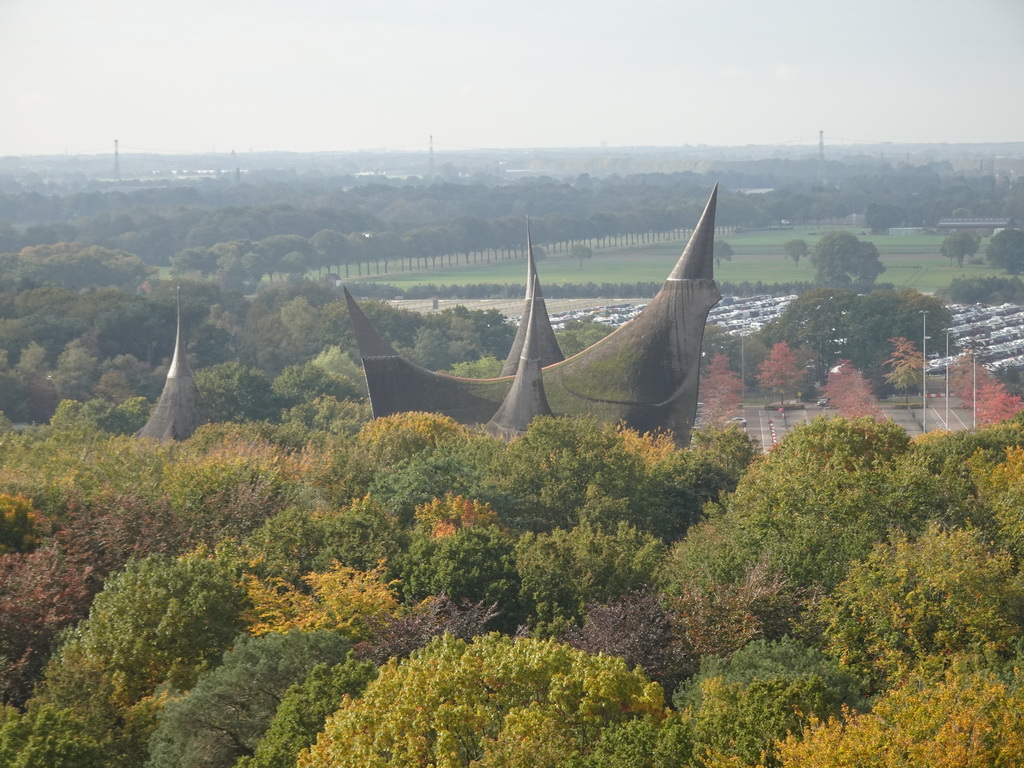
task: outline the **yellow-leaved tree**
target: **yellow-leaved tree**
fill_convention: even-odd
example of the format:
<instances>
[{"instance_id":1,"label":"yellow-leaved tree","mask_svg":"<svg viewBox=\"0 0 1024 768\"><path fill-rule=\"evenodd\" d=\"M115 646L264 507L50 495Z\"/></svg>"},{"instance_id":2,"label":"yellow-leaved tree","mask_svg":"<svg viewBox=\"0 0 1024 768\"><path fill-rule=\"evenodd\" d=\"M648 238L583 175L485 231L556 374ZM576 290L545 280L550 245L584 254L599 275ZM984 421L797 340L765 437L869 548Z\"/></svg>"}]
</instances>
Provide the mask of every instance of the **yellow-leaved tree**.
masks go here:
<instances>
[{"instance_id":1,"label":"yellow-leaved tree","mask_svg":"<svg viewBox=\"0 0 1024 768\"><path fill-rule=\"evenodd\" d=\"M953 668L934 684L920 678L911 678L900 687L881 698L870 713L813 723L801 736L791 736L777 746L782 768L992 768L1024 765L1024 682L1018 669L1009 682L991 671L980 672Z\"/></svg>"},{"instance_id":2,"label":"yellow-leaved tree","mask_svg":"<svg viewBox=\"0 0 1024 768\"><path fill-rule=\"evenodd\" d=\"M246 576L245 587L253 607L248 621L250 633L257 636L273 632L285 632L293 628L342 630L354 641L365 639L379 626L398 614L399 604L396 595L397 581L387 581L384 561L369 571L361 571L335 562L327 572L310 573L302 578L309 586L310 592L299 590L283 579L274 577L263 580L253 575Z\"/></svg>"}]
</instances>

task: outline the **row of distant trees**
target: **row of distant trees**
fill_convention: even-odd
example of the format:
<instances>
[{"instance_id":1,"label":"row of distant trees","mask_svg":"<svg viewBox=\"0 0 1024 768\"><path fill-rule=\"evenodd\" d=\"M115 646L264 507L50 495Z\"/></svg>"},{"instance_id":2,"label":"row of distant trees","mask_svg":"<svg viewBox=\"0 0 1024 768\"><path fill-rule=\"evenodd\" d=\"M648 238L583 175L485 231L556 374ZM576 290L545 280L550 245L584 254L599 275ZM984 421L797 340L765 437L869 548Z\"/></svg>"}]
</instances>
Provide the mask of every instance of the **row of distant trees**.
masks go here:
<instances>
[{"instance_id":1,"label":"row of distant trees","mask_svg":"<svg viewBox=\"0 0 1024 768\"><path fill-rule=\"evenodd\" d=\"M25 191L0 193L0 252L13 252L25 247L71 241L128 251L151 265L166 265L178 251L236 241L258 241L277 235L314 236L318 231L391 233L400 236L417 229L446 226L461 219L467 235L492 241L468 246L474 250L510 248L523 239L521 220L528 215L535 219L538 242L555 243L657 232L692 226L713 182L723 181L717 222L727 228L832 222L862 213L873 230L884 231L890 226L933 226L942 218L959 215L1024 219L1024 190L1021 185L958 177L939 167L922 169L898 168L881 177L870 173L845 179L842 189L820 187L802 180L727 171L598 178L582 177L572 182L543 178L496 184L413 183L383 180L341 183L327 178L319 186L307 183L213 184L185 187L62 192L58 186L47 195ZM744 188L769 189L757 195L732 192ZM452 250L462 253L466 246L461 243Z\"/></svg>"}]
</instances>

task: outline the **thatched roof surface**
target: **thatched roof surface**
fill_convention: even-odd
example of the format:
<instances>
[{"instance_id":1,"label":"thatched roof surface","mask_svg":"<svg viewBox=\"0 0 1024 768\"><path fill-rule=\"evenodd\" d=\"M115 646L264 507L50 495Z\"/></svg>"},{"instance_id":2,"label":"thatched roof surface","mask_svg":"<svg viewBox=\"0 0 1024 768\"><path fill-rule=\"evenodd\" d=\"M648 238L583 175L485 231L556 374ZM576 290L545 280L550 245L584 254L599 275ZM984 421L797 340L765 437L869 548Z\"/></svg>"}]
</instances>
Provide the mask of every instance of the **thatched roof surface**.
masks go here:
<instances>
[{"instance_id":1,"label":"thatched roof surface","mask_svg":"<svg viewBox=\"0 0 1024 768\"><path fill-rule=\"evenodd\" d=\"M181 329L180 304L174 353L163 391L153 412L145 426L137 433L136 437L180 441L189 438L206 420L203 411L201 400L185 350Z\"/></svg>"},{"instance_id":2,"label":"thatched roof surface","mask_svg":"<svg viewBox=\"0 0 1024 768\"><path fill-rule=\"evenodd\" d=\"M640 431L671 430L678 445L688 444L696 412L701 346L707 314L721 297L713 279L713 248L717 185L686 247L659 293L636 318L574 357L547 366L543 362L543 330L546 313L535 297L528 301L530 322L523 323L523 348L531 335L535 336L527 353L520 352L515 379L469 380L435 374L405 361L370 328L360 345L374 417L415 410L444 413L465 424L492 424L497 431L517 430L545 406L555 415L588 415L604 422L621 422ZM356 306L352 324L358 328L357 317L366 318ZM378 356L367 355L364 349L386 353ZM518 368L530 363L520 378Z\"/></svg>"},{"instance_id":3,"label":"thatched roof surface","mask_svg":"<svg viewBox=\"0 0 1024 768\"><path fill-rule=\"evenodd\" d=\"M559 346L550 322L537 274L530 233L528 225L527 236L527 272L526 295L521 321L510 351L501 371L501 376L515 376L523 351L527 332L527 319L532 316L536 317L534 332L536 336L537 352L541 366L545 367L564 360L564 355ZM536 304L539 313L535 314L533 310Z\"/></svg>"},{"instance_id":4,"label":"thatched roof surface","mask_svg":"<svg viewBox=\"0 0 1024 768\"><path fill-rule=\"evenodd\" d=\"M530 314L525 316L521 325L526 325L525 342L512 386L495 415L486 425L486 431L495 436L510 439L525 433L528 425L538 415L553 415L545 396L538 340L541 313L538 304L530 305Z\"/></svg>"}]
</instances>

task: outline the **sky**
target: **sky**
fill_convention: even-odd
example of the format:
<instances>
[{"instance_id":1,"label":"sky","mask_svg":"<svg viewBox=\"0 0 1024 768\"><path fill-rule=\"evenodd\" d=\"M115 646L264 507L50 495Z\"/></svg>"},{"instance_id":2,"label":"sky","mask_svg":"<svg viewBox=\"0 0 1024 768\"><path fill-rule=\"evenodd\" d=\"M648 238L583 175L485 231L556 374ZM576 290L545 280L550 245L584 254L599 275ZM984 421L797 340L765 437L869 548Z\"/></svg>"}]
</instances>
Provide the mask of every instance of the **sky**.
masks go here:
<instances>
[{"instance_id":1,"label":"sky","mask_svg":"<svg viewBox=\"0 0 1024 768\"><path fill-rule=\"evenodd\" d=\"M788 144L817 146L819 130L833 144L1024 142L1024 0L376 0L0 0L0 155L112 153L115 138L122 152L163 152L426 150L432 135L435 151L501 148Z\"/></svg>"}]
</instances>

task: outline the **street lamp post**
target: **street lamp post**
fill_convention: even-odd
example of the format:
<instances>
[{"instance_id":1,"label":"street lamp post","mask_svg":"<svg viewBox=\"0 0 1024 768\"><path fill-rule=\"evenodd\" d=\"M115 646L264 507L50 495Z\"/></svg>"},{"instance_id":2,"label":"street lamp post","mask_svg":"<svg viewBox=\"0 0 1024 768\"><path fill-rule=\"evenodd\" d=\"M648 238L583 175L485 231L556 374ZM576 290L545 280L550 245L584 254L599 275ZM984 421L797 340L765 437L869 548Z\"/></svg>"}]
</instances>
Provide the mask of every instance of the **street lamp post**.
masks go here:
<instances>
[{"instance_id":1,"label":"street lamp post","mask_svg":"<svg viewBox=\"0 0 1024 768\"><path fill-rule=\"evenodd\" d=\"M921 310L923 327L922 350L922 431L927 433L927 394L926 390L927 382L927 355L926 351L927 333L926 323L928 310Z\"/></svg>"},{"instance_id":2,"label":"street lamp post","mask_svg":"<svg viewBox=\"0 0 1024 768\"><path fill-rule=\"evenodd\" d=\"M977 390L976 367L976 351L974 351L972 355L972 378L973 400L973 411L972 428L976 430L977 422Z\"/></svg>"},{"instance_id":3,"label":"street lamp post","mask_svg":"<svg viewBox=\"0 0 1024 768\"><path fill-rule=\"evenodd\" d=\"M946 334L945 372L945 428L948 432L950 428L949 423L949 345L949 330L947 327Z\"/></svg>"},{"instance_id":4,"label":"street lamp post","mask_svg":"<svg viewBox=\"0 0 1024 768\"><path fill-rule=\"evenodd\" d=\"M744 347L744 335L740 332L741 361L741 400L745 400L745 370Z\"/></svg>"}]
</instances>

